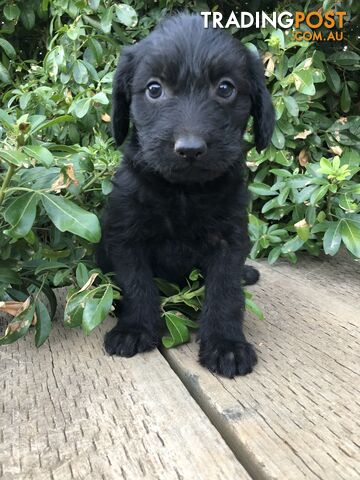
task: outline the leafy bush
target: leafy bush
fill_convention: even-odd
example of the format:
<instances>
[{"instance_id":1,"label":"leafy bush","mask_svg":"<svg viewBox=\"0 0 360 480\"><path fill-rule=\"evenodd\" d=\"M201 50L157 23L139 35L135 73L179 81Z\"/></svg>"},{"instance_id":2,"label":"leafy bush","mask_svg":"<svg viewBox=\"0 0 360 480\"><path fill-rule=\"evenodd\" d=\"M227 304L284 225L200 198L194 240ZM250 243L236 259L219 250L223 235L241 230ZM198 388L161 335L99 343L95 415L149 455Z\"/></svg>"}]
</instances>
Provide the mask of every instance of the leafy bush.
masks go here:
<instances>
[{"instance_id":1,"label":"leafy bush","mask_svg":"<svg viewBox=\"0 0 360 480\"><path fill-rule=\"evenodd\" d=\"M253 147L247 156L252 182L250 189L253 194L252 214L250 218L250 234L253 241L252 258L265 255L272 264L280 255L296 262L296 251L304 249L317 256L322 249L327 254L333 255L337 253L342 242L353 255L360 257L359 173L360 167L360 122L358 101L360 58L359 54L349 49L353 46L350 42L346 45L335 43L332 48L336 51L322 51L323 45L294 41L291 35L286 35L280 30L267 29L243 39L250 47L254 44L264 52L264 62L276 112L276 125L270 146L259 155Z\"/></svg>"},{"instance_id":2,"label":"leafy bush","mask_svg":"<svg viewBox=\"0 0 360 480\"><path fill-rule=\"evenodd\" d=\"M0 0L0 222L0 299L0 310L15 315L0 343L8 343L24 335L33 323L36 328L35 344L40 345L48 336L56 306L52 287L69 286L64 321L70 326L81 326L88 333L105 318L115 298L120 298L120 292L110 279L96 269L93 262L93 243L101 237L98 216L105 199L111 190L111 178L119 162L119 156L109 135L109 108L113 74L121 46L130 44L146 35L164 14L174 9L208 10L204 2L131 0L126 3L115 3L109 0L32 0L27 2ZM276 110L277 124L270 146L259 155L251 146L251 125L246 135L249 145L248 162L253 198L249 232L253 241L252 257L267 256L271 264L280 256L296 261L296 251L303 249L317 255L322 249L331 256L337 252L342 241L355 256L360 256L359 173L360 157L358 104L359 72L359 48L350 42L330 45L294 42L289 34L269 29L247 31L242 40L250 49L257 47L262 54ZM199 271L191 274L188 285L183 291L158 279L162 295L162 312L171 335L163 341L169 347L188 339L188 328L196 327L191 319L201 305L203 290L199 282ZM261 316L259 311L247 293L247 308ZM234 7L234 2L219 2L220 9L227 11ZM350 2L341 2L341 9L356 11ZM286 10L299 10L299 1L292 5L286 2ZM327 8L338 8L337 3L326 0ZM278 2L268 2L269 11ZM314 2L307 10L320 6ZM215 2L209 2L209 6L215 8Z\"/></svg>"}]
</instances>

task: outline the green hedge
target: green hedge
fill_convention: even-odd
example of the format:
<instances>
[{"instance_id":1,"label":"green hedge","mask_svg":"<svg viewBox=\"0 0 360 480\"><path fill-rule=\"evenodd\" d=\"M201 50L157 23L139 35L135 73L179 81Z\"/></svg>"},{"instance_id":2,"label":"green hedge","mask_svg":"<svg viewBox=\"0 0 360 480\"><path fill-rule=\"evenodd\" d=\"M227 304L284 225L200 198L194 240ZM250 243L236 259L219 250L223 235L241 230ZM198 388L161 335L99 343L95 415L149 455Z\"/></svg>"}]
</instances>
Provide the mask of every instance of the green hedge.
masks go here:
<instances>
[{"instance_id":1,"label":"green hedge","mask_svg":"<svg viewBox=\"0 0 360 480\"><path fill-rule=\"evenodd\" d=\"M227 13L239 2L201 2L132 0L125 4L106 0L28 0L0 1L0 299L6 302L0 309L16 314L0 343L8 343L25 334L31 324L36 324L36 342L39 346L48 336L55 307L52 287L69 286L65 322L70 326L81 326L88 333L103 320L120 293L109 276L103 276L93 265L93 244L101 237L98 216L105 198L111 190L111 178L121 157L109 135L112 77L121 47L144 37L167 12L186 7L192 10L220 9ZM257 48L263 57L275 107L277 122L271 145L259 155L252 146L251 123L245 137L250 147L247 158L253 197L250 218L250 233L253 243L251 258L266 256L272 264L280 256L296 262L296 252L304 249L316 255L321 251L334 256L342 243L354 255L360 258L359 171L360 160L359 75L360 61L358 40L352 32L354 23L350 24L347 41L327 43L294 42L284 31L271 29L245 31L242 41L251 49ZM199 282L199 272L194 271L184 291L161 281L163 314L171 334L164 342L168 347L188 339L188 327L194 327L189 317L200 308L203 292ZM308 11L322 6L316 2L270 2L263 2L269 10L298 10L307 5ZM360 9L350 1L338 3L325 0L326 7L351 11L355 23ZM262 316L248 294L247 308ZM255 9L259 2L247 2L243 10ZM21 303L10 304L10 299Z\"/></svg>"}]
</instances>

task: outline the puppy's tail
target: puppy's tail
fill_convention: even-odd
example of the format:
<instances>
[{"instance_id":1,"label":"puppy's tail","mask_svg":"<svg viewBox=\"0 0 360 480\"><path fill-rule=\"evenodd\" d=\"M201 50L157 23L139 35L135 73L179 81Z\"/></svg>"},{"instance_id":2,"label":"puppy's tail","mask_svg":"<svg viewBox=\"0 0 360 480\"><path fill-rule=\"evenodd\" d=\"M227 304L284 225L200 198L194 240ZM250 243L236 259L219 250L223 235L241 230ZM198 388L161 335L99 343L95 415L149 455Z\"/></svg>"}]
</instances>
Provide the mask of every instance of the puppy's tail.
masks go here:
<instances>
[{"instance_id":1,"label":"puppy's tail","mask_svg":"<svg viewBox=\"0 0 360 480\"><path fill-rule=\"evenodd\" d=\"M260 277L260 275L259 271L255 268L251 266L245 264L242 270L242 279L243 285L251 285L256 284Z\"/></svg>"}]
</instances>

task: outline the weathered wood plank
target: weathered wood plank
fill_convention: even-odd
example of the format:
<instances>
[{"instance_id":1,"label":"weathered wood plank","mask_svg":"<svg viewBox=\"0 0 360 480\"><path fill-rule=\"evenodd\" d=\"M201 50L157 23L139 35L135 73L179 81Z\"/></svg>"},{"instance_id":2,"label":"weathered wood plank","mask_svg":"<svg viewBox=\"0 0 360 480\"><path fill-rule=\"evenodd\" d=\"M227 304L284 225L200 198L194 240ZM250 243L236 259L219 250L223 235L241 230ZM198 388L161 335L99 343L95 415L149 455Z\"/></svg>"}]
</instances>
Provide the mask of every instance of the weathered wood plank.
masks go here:
<instances>
[{"instance_id":1,"label":"weathered wood plank","mask_svg":"<svg viewBox=\"0 0 360 480\"><path fill-rule=\"evenodd\" d=\"M301 277L301 283L313 287L315 281L316 287L320 286L325 287L328 296L336 296L337 299L341 299L355 306L360 302L360 259L353 259L348 252L343 250L337 255L333 257L326 257L322 256L318 258L309 256L304 254L300 256L298 263L295 265L290 265L286 260L281 260L273 265L272 269L276 271L280 270L282 275L289 276L294 279Z\"/></svg>"},{"instance_id":2,"label":"weathered wood plank","mask_svg":"<svg viewBox=\"0 0 360 480\"><path fill-rule=\"evenodd\" d=\"M253 374L233 380L218 377L206 371L196 362L198 347L195 342L163 353L194 397L217 427L248 471L257 479L297 480L302 479L360 479L360 430L359 425L360 359L359 304L360 282L355 280L358 275L359 264L327 266L316 261L307 261L303 271L301 264L296 266L280 265L273 268L264 263L259 265L262 275L261 282L252 288L256 302L263 308L267 319L263 322L251 317L247 319L246 330L249 338L257 347L259 362ZM344 293L336 295L341 285L347 285Z\"/></svg>"},{"instance_id":3,"label":"weathered wood plank","mask_svg":"<svg viewBox=\"0 0 360 480\"><path fill-rule=\"evenodd\" d=\"M59 320L50 338L40 349L35 349L31 336L0 350L1 364L0 477L6 480L19 479L23 480L114 479L228 479L246 479L250 478L211 423L158 351L128 359L108 357L102 347L103 332L111 326L110 321L87 338L80 331L65 329Z\"/></svg>"}]
</instances>

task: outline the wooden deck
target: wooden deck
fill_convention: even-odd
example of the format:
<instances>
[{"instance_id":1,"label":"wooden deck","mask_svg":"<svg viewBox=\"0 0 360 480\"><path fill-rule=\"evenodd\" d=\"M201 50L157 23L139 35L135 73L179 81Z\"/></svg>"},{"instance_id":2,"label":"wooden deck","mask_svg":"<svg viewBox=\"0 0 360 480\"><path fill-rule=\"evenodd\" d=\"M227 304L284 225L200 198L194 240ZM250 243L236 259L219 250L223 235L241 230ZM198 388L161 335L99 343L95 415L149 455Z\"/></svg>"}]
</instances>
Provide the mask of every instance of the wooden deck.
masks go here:
<instances>
[{"instance_id":1,"label":"wooden deck","mask_svg":"<svg viewBox=\"0 0 360 480\"><path fill-rule=\"evenodd\" d=\"M255 300L265 312L266 320L262 322L248 314L246 325L248 337L256 345L259 362L253 374L233 380L218 377L203 369L196 361L198 346L195 342L167 351L156 351L129 359L116 358L105 355L102 344L103 333L112 326L112 318L86 339L80 331L65 329L60 321L56 323L50 339L40 349L36 349L30 336L12 345L1 348L0 477L6 480L128 479L195 480L230 479L289 480L310 479L360 479L360 332L360 263L353 260L338 257L334 259L302 259L295 267L282 262L271 267L263 261L259 265L262 276L260 283L252 288Z\"/></svg>"}]
</instances>

